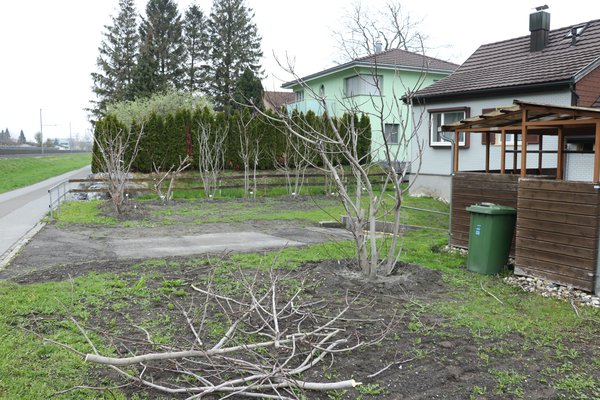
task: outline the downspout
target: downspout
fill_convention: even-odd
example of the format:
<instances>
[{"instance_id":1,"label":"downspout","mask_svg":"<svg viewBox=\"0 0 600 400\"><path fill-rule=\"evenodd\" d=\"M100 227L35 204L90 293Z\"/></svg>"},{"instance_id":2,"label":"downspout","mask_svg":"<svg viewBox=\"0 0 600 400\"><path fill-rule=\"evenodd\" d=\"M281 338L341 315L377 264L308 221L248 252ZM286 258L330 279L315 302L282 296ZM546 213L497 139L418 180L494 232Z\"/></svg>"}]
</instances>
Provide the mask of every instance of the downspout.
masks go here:
<instances>
[{"instance_id":1,"label":"downspout","mask_svg":"<svg viewBox=\"0 0 600 400\"><path fill-rule=\"evenodd\" d=\"M453 216L452 209L453 185L453 181L455 173L454 168L455 157L454 153L455 142L454 137L447 137L443 132L442 135L443 139L449 141L451 144L451 152L450 175L451 179L450 186L450 201L449 216L448 239L448 245L451 246L452 242L452 220Z\"/></svg>"},{"instance_id":2,"label":"downspout","mask_svg":"<svg viewBox=\"0 0 600 400\"><path fill-rule=\"evenodd\" d=\"M574 81L571 81L570 85L569 83L569 87L571 94L571 106L578 106L579 99L579 95L577 93L576 89L576 85Z\"/></svg>"}]
</instances>

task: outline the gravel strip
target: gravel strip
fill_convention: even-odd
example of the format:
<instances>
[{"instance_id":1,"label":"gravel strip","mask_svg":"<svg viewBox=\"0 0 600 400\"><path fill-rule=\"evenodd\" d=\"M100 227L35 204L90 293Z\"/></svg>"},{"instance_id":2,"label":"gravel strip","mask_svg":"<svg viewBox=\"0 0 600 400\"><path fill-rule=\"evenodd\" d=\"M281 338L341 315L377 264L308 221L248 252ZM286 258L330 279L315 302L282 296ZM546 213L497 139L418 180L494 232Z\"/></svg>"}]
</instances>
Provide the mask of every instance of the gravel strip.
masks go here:
<instances>
[{"instance_id":1,"label":"gravel strip","mask_svg":"<svg viewBox=\"0 0 600 400\"><path fill-rule=\"evenodd\" d=\"M580 304L600 308L600 297L594 295L584 291L573 288L569 286L565 286L542 279L530 277L510 276L503 279L507 284L520 287L527 292L537 293L544 297L553 297L570 301L574 301Z\"/></svg>"}]
</instances>

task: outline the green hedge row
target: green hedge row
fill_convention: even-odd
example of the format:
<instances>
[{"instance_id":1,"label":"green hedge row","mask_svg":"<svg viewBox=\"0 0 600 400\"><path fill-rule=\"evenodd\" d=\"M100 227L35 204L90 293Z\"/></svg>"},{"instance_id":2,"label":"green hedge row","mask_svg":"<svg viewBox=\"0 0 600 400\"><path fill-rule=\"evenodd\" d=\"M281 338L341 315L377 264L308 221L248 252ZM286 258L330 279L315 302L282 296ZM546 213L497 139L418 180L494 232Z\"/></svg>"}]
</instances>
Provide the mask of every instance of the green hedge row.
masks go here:
<instances>
[{"instance_id":1,"label":"green hedge row","mask_svg":"<svg viewBox=\"0 0 600 400\"><path fill-rule=\"evenodd\" d=\"M199 151L198 138L200 129L209 129L212 135L227 133L224 149L225 167L232 170L243 169L243 162L240 153L240 126L246 124L251 144L258 143L260 153L258 169L273 169L275 157L280 158L285 157L286 147L286 129L284 124L273 119L258 115L252 116L247 110L234 112L227 115L223 113L211 111L207 108L200 108L192 112L186 110L164 116L153 113L143 125L134 123L130 132L143 132L140 140L138 154L132 165L132 171L146 173L153 172L153 164L159 166L163 171L174 165L178 165L180 159L188 155L193 159L192 168L199 169ZM95 141L93 151L92 172L97 173L102 171L101 154L97 143L106 143L106 138L125 134L130 130L114 116L108 115L97 122L95 128ZM347 126L352 123L361 131L357 146L358 154L367 158L370 149L371 135L370 123L367 116L354 116L354 122L346 115L333 121L342 133L347 132ZM306 115L294 112L290 117L295 123L308 125L322 132L331 132L330 122L310 111ZM131 160L131 145L126 158ZM275 114L268 114L274 118Z\"/></svg>"}]
</instances>

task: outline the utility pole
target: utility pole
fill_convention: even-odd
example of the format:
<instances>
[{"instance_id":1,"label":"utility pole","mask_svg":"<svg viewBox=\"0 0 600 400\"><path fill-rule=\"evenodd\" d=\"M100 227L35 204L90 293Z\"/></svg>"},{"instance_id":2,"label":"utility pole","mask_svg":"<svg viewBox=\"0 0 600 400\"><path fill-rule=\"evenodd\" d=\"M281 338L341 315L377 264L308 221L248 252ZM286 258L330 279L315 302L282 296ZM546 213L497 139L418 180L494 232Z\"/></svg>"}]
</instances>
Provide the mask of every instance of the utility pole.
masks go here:
<instances>
[{"instance_id":1,"label":"utility pole","mask_svg":"<svg viewBox=\"0 0 600 400\"><path fill-rule=\"evenodd\" d=\"M43 133L42 115L42 110L40 107L40 127L41 145L41 153L43 156L44 152L44 148Z\"/></svg>"}]
</instances>

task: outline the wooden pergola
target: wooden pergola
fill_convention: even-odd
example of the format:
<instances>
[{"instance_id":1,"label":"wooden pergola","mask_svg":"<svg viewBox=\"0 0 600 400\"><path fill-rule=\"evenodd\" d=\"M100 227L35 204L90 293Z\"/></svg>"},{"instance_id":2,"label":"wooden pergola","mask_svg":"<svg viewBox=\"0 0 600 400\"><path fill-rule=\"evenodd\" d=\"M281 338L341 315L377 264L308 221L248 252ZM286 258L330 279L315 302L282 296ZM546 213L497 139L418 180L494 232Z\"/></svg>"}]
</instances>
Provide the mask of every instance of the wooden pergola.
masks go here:
<instances>
[{"instance_id":1,"label":"wooden pergola","mask_svg":"<svg viewBox=\"0 0 600 400\"><path fill-rule=\"evenodd\" d=\"M594 160L593 183L600 183L600 109L552 105L515 100L513 105L508 107L499 107L495 111L443 126L443 131L454 131L454 143L458 143L460 132L481 132L487 136L486 147L485 172L490 173L490 142L491 134L501 134L501 157L500 174L506 174L506 153L513 153L513 171L517 171L517 154L521 153L520 174L523 178L527 172L528 135L539 135L539 145L538 150L532 150L538 154L538 168L541 174L542 166L542 157L544 153L552 153L557 154L557 168L556 179L562 180L564 167L566 137L577 135L594 137ZM543 150L543 138L546 135L558 136L557 150ZM459 146L455 146L453 172L459 171ZM507 134L516 134L512 149L507 148L506 138ZM520 151L518 144L516 135L520 135Z\"/></svg>"}]
</instances>

